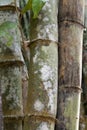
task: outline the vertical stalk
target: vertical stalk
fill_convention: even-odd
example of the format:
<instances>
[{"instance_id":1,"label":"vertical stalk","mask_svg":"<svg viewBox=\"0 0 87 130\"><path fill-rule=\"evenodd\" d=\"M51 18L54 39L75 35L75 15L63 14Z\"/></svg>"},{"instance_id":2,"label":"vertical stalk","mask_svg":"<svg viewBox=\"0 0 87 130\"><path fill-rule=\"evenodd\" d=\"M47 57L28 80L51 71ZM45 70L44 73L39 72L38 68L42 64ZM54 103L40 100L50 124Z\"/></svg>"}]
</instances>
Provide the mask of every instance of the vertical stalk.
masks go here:
<instances>
[{"instance_id":1,"label":"vertical stalk","mask_svg":"<svg viewBox=\"0 0 87 130\"><path fill-rule=\"evenodd\" d=\"M28 39L29 39L29 11L27 11L27 12L23 14L21 21L22 28L24 33L25 38ZM25 6L27 2L27 0L19 0L20 7L22 10Z\"/></svg>"},{"instance_id":2,"label":"vertical stalk","mask_svg":"<svg viewBox=\"0 0 87 130\"><path fill-rule=\"evenodd\" d=\"M8 39L7 35L4 37L0 37L0 80L2 95L2 104L3 108L4 122L4 130L22 130L22 118L23 114L22 97L22 90L21 73L21 68L23 65L23 58L21 52L20 43L21 39L19 30L18 25L14 28L8 28L9 38L11 35L11 43L10 45L6 44L9 42ZM17 11L10 10L6 9L8 10L4 10L0 11L0 24L1 24L7 21L14 23L14 24L18 24L18 18L16 12ZM0 0L0 8L3 4L3 6L11 4L12 1L13 3L13 0Z\"/></svg>"},{"instance_id":3,"label":"vertical stalk","mask_svg":"<svg viewBox=\"0 0 87 130\"><path fill-rule=\"evenodd\" d=\"M30 42L31 42L29 46L30 50L30 55L29 74L29 82L28 95L26 109L25 114L26 112L27 117L25 118L24 129L25 130L38 130L36 129L43 130L54 130L55 121L57 106L57 84L58 60L57 44L58 40L57 23L57 4L58 4L57 0L48 0L48 1L43 8L39 15L37 19L33 19L32 13L31 12L30 23Z\"/></svg>"},{"instance_id":4,"label":"vertical stalk","mask_svg":"<svg viewBox=\"0 0 87 130\"><path fill-rule=\"evenodd\" d=\"M28 77L29 79L28 74L29 63L30 57L30 53L28 45L29 41L29 12L27 12L23 14L20 20L21 27L23 32L23 37L24 37L23 41L24 39L22 47L22 53L25 61L25 65L22 69L22 88L23 100L23 104L24 112L25 110L27 99L28 90L27 92L28 88ZM27 0L19 0L20 8L23 9L26 4Z\"/></svg>"},{"instance_id":5,"label":"vertical stalk","mask_svg":"<svg viewBox=\"0 0 87 130\"><path fill-rule=\"evenodd\" d=\"M82 97L83 101L82 99L83 110L84 111L83 115L81 115L83 119L81 123L80 122L80 126L83 126L84 129L82 130L86 130L87 128L87 29L85 31L84 29L84 33L83 37L84 35L83 39L84 37L83 42L83 80L82 84L83 90L83 96L82 94L83 98ZM84 24L86 28L87 28L87 0L85 0L85 11L84 15L85 13L84 20Z\"/></svg>"},{"instance_id":6,"label":"vertical stalk","mask_svg":"<svg viewBox=\"0 0 87 130\"><path fill-rule=\"evenodd\" d=\"M83 32L84 6L84 0L66 0L60 0L59 3L59 81L59 85L58 108L58 112L57 116L58 120L62 123L57 126L56 127L57 130L78 130L79 124L79 116L80 106L81 88L81 83L82 59L82 48Z\"/></svg>"}]
</instances>

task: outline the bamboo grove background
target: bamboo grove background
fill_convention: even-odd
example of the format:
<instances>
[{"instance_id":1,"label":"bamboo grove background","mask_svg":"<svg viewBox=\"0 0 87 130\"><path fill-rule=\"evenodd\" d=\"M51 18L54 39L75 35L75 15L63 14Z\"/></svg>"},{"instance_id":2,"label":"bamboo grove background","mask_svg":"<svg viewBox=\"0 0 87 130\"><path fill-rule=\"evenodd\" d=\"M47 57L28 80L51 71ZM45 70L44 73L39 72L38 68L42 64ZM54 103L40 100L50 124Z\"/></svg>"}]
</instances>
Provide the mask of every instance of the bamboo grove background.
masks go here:
<instances>
[{"instance_id":1,"label":"bamboo grove background","mask_svg":"<svg viewBox=\"0 0 87 130\"><path fill-rule=\"evenodd\" d=\"M16 0L16 4L14 0L0 0L0 49L0 112L0 130L87 130L87 44L87 29L86 31L87 23L87 0L66 0L48 0L40 12L37 18L33 20L33 15L32 11L27 11L21 18L19 13L18 8L23 8L26 4L27 0ZM8 27L7 30L3 26L3 24ZM13 4L15 4L15 10ZM11 23L9 26L9 22Z\"/></svg>"}]
</instances>

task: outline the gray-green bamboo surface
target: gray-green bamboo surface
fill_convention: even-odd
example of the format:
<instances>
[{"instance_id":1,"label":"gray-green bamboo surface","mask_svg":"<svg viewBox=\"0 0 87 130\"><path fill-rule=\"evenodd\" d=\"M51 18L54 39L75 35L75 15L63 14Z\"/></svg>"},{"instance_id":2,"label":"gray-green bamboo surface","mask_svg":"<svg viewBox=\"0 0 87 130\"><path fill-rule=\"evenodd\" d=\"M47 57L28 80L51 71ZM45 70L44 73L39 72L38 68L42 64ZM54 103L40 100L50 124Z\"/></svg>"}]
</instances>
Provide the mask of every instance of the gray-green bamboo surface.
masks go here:
<instances>
[{"instance_id":1,"label":"gray-green bamboo surface","mask_svg":"<svg viewBox=\"0 0 87 130\"><path fill-rule=\"evenodd\" d=\"M2 102L4 125L4 130L22 130L22 120L21 116L23 116L23 112L22 97L22 83L21 78L22 80L21 73L21 67L22 67L24 63L22 55L21 50L20 44L21 38L20 32L17 25L16 29L15 27L8 29L9 36L13 37L10 45L7 44L8 40L7 36L5 37L0 37L0 81L2 96ZM18 24L18 18L16 12L11 10L3 10L5 11L0 11L0 24L1 24L7 21L14 22L12 23ZM0 6L4 5L8 5L12 3L10 2L13 2L13 0L0 0Z\"/></svg>"},{"instance_id":2,"label":"gray-green bamboo surface","mask_svg":"<svg viewBox=\"0 0 87 130\"><path fill-rule=\"evenodd\" d=\"M29 74L29 83L28 94L27 103L25 111L26 115L28 115L25 119L24 126L24 130L54 130L56 114L57 110L57 91L58 69L58 50L57 46L58 38L57 23L58 1L56 0L48 0L43 8L40 13L37 19L33 19L32 13L31 11L30 22L30 46L29 44L30 51L30 55Z\"/></svg>"}]
</instances>

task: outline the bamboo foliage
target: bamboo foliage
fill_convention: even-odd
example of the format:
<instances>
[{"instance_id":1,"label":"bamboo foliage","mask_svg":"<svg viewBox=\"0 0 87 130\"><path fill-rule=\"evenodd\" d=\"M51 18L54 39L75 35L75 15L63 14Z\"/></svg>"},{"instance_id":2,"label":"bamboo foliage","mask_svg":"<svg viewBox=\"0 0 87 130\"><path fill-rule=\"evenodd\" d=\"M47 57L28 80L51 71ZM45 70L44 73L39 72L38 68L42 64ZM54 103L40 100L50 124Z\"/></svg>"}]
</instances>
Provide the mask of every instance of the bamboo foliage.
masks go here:
<instances>
[{"instance_id":1,"label":"bamboo foliage","mask_svg":"<svg viewBox=\"0 0 87 130\"><path fill-rule=\"evenodd\" d=\"M30 55L29 74L29 83L28 94L27 103L25 111L25 115L27 115L24 122L24 130L38 130L36 129L43 130L54 130L55 121L57 105L57 82L58 62L57 55L58 57L57 43L58 39L57 24L57 6L58 2L55 0L54 1L48 0L48 1L43 8L39 15L37 19L33 19L32 13L31 11L30 22L30 46L29 44L30 51Z\"/></svg>"},{"instance_id":2,"label":"bamboo foliage","mask_svg":"<svg viewBox=\"0 0 87 130\"><path fill-rule=\"evenodd\" d=\"M22 91L21 72L21 68L23 65L24 64L23 59L21 52L20 43L21 39L19 30L17 25L16 28L8 28L9 37L12 36L11 43L10 45L6 44L8 43L8 38L7 36L3 37L4 36L0 37L0 81L2 96L2 103L4 119L4 130L22 130L22 120L21 116L23 116L22 96ZM18 18L15 10L0 10L0 24L4 23L4 22L8 21L8 23L10 22L14 23L12 24L18 24ZM1 6L5 6L10 4L14 1L8 0L0 0L0 9L1 7Z\"/></svg>"},{"instance_id":3,"label":"bamboo foliage","mask_svg":"<svg viewBox=\"0 0 87 130\"><path fill-rule=\"evenodd\" d=\"M61 123L61 124L56 127L56 130L66 130L64 129L71 130L78 130L79 128L79 117L80 105L81 87L81 79L82 61L82 49L83 31L83 26L84 20L83 22L84 16L84 0L66 0L60 0L59 3L59 81L59 87L58 106L58 112L57 117Z\"/></svg>"}]
</instances>

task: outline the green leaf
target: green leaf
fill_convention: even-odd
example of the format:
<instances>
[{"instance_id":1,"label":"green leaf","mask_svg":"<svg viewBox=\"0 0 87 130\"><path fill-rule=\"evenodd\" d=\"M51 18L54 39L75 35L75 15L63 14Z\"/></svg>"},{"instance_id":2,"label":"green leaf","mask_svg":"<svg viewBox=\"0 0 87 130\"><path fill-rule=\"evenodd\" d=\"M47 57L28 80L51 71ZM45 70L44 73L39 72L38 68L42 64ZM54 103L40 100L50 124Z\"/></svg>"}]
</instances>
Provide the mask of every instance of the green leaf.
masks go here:
<instances>
[{"instance_id":1,"label":"green leaf","mask_svg":"<svg viewBox=\"0 0 87 130\"><path fill-rule=\"evenodd\" d=\"M22 14L26 13L28 10L32 9L32 0L28 0L27 4L25 6L22 10Z\"/></svg>"},{"instance_id":2,"label":"green leaf","mask_svg":"<svg viewBox=\"0 0 87 130\"><path fill-rule=\"evenodd\" d=\"M28 0L27 4L25 6L22 10L22 14L26 13L28 10L32 10L34 14L34 18L38 18L37 17L40 11L44 5L48 0Z\"/></svg>"},{"instance_id":3,"label":"green leaf","mask_svg":"<svg viewBox=\"0 0 87 130\"><path fill-rule=\"evenodd\" d=\"M40 11L46 2L42 0L32 0L32 10L34 14L34 18L38 18L37 17Z\"/></svg>"}]
</instances>

